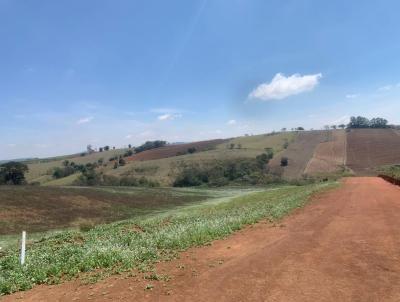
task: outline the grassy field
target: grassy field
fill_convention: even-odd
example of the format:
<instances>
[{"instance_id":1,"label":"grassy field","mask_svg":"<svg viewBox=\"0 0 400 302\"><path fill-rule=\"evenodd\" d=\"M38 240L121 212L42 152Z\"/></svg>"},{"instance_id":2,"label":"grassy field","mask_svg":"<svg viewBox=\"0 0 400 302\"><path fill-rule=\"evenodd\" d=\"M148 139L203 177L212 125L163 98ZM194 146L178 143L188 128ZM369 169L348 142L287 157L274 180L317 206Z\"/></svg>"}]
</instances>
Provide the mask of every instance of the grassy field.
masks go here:
<instances>
[{"instance_id":1,"label":"grassy field","mask_svg":"<svg viewBox=\"0 0 400 302\"><path fill-rule=\"evenodd\" d=\"M178 251L207 243L215 239L222 238L243 227L265 218L272 220L280 219L294 209L303 206L312 194L318 191L333 187L335 183L321 183L305 186L280 186L253 193L240 190L240 196L234 197L238 192L234 193L228 191L228 195L222 190L217 190L212 194L221 194L219 198L177 206L172 204L167 208L131 219L110 224L100 225L87 232L73 231L66 231L30 244L27 250L27 262L22 268L19 264L17 249L9 249L0 258L0 293L5 294L30 288L34 285L44 283L51 284L75 277L84 272L92 272L91 278L97 279L108 274L128 270L133 268L146 269L157 261L169 259L176 256ZM193 190L185 190L184 194L191 193ZM106 189L112 194L114 189Z\"/></svg>"}]
</instances>

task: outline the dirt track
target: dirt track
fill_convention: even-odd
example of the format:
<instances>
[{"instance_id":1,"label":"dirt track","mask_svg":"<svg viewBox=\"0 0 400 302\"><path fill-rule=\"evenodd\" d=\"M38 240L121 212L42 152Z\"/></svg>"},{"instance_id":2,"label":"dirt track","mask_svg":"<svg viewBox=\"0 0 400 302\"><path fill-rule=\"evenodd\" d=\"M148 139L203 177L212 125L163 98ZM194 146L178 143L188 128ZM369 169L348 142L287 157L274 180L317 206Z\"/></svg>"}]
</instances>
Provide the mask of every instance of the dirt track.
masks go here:
<instances>
[{"instance_id":1,"label":"dirt track","mask_svg":"<svg viewBox=\"0 0 400 302\"><path fill-rule=\"evenodd\" d=\"M116 277L108 279L91 286L72 282L53 287L41 286L25 293L19 293L5 298L4 301L114 301L400 301L400 237L398 236L400 227L400 188L392 185L378 178L348 178L340 189L320 195L316 200L275 226L265 223L261 223L237 233L225 240L217 241L210 246L190 250L182 254L181 259L162 264L157 267L157 274L166 274L172 278L169 282L161 281L143 280L142 276L132 277ZM152 290L144 290L147 283L155 286Z\"/></svg>"}]
</instances>

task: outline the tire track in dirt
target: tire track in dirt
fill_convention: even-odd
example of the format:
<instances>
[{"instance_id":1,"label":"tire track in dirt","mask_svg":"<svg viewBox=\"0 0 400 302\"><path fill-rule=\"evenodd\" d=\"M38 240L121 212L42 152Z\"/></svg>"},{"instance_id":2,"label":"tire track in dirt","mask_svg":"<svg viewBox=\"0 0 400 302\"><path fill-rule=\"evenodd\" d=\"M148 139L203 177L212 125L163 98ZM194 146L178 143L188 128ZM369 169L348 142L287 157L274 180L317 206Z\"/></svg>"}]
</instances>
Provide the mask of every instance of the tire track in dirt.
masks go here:
<instances>
[{"instance_id":1,"label":"tire track in dirt","mask_svg":"<svg viewBox=\"0 0 400 302\"><path fill-rule=\"evenodd\" d=\"M200 301L400 301L400 242L397 230L400 228L400 188L375 177L345 179L339 189L321 194L312 202L278 224L274 225L264 222L245 229L223 240L216 241L210 246L191 249L181 254L181 258L157 265L157 273L171 276L171 281L156 281L144 280L140 274L135 277L119 276L110 278L93 285L82 285L76 281L56 286L39 286L25 293L18 293L4 298L4 301ZM151 290L144 290L145 286L150 283L155 287Z\"/></svg>"}]
</instances>

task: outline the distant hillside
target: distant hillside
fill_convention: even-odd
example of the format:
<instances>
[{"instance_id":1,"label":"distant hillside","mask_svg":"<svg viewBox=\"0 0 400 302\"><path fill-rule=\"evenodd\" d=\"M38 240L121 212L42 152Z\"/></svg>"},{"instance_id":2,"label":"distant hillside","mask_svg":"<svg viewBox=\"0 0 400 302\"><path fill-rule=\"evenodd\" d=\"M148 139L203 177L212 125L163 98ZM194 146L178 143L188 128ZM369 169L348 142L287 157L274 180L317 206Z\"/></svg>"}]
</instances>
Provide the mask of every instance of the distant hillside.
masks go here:
<instances>
[{"instance_id":1,"label":"distant hillside","mask_svg":"<svg viewBox=\"0 0 400 302\"><path fill-rule=\"evenodd\" d=\"M274 156L269 165L270 172L286 179L294 179L306 176L318 176L341 173L350 169L354 173L363 175L374 173L377 167L384 165L400 163L400 131L392 129L353 129L345 130L293 131L239 137L228 139L212 140L180 144L169 144L163 147L144 151L124 158L126 164L115 167L115 159L125 154L128 149L118 149L94 153L86 156L74 155L57 157L46 159L30 159L28 165L30 170L26 177L29 182L39 182L44 185L70 185L79 177L79 173L55 181L51 175L54 167L62 167L62 163L66 159L76 164L101 163L96 170L104 174L121 177L125 176L142 177L158 182L162 185L171 185L176 177L178 170L187 165L203 165L217 161L215 160L253 158L268 150L273 150ZM289 163L285 168L281 166L281 157L286 157Z\"/></svg>"}]
</instances>

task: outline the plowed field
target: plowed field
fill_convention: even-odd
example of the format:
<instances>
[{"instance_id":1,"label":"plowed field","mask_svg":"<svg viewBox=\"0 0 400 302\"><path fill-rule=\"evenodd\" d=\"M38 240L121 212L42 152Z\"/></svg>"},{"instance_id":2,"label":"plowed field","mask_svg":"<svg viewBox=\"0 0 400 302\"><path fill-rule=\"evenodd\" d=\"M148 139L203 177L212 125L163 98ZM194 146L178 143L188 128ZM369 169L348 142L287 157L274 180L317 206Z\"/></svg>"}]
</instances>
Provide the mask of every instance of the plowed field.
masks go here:
<instances>
[{"instance_id":1,"label":"plowed field","mask_svg":"<svg viewBox=\"0 0 400 302\"><path fill-rule=\"evenodd\" d=\"M374 168L384 165L393 164L400 164L400 137L393 129L357 129L355 130L351 130L347 135L347 166L360 175L374 174Z\"/></svg>"}]
</instances>

